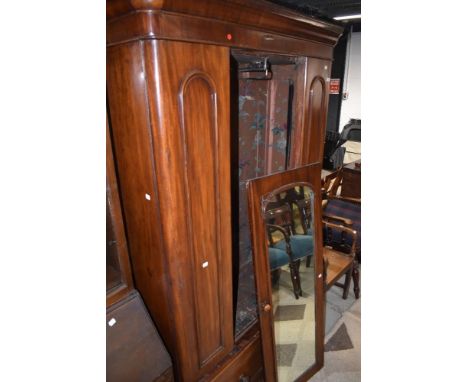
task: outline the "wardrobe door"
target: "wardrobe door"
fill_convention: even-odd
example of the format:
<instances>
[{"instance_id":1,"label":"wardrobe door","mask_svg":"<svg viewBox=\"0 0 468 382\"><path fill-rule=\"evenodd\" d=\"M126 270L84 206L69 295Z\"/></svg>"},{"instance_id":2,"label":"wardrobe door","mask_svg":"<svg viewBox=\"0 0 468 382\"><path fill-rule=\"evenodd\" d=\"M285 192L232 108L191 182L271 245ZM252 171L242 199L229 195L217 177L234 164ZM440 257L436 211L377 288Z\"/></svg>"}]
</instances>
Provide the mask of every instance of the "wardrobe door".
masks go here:
<instances>
[{"instance_id":1,"label":"wardrobe door","mask_svg":"<svg viewBox=\"0 0 468 382\"><path fill-rule=\"evenodd\" d=\"M127 236L129 253L131 260L135 286L140 293L170 352L174 354L176 347L176 335L171 328L181 324L180 318L173 315L169 317L172 308L170 304L171 292L166 275L167 269L161 231L161 222L154 164L153 137L150 129L151 123L148 112L147 86L145 81L143 43L139 41L107 47L107 84L110 132L117 170L117 175Z\"/></svg>"},{"instance_id":2,"label":"wardrobe door","mask_svg":"<svg viewBox=\"0 0 468 382\"><path fill-rule=\"evenodd\" d=\"M181 365L181 372L187 375L187 380L198 377L211 370L218 361L232 350L233 341L232 260L231 233L230 180L229 48L210 45L154 40L144 42L145 68L148 79L149 109L155 141L156 167L162 223L162 228L174 295L173 306L176 313L184 317L183 327L177 328L181 347L178 359Z\"/></svg>"},{"instance_id":3,"label":"wardrobe door","mask_svg":"<svg viewBox=\"0 0 468 382\"><path fill-rule=\"evenodd\" d=\"M303 76L303 83L298 82L298 106L299 104L296 120L296 130L293 141L293 146L296 147L292 155L290 169L312 163L322 162L323 158L323 149L324 145L329 93L329 85L331 69L331 61L322 59L307 57L301 64L301 72L298 74Z\"/></svg>"},{"instance_id":4,"label":"wardrobe door","mask_svg":"<svg viewBox=\"0 0 468 382\"><path fill-rule=\"evenodd\" d=\"M135 283L173 358L178 381L194 381L213 370L216 364L233 349L233 324L230 183L229 48L224 47L150 39L108 47L108 94L111 125L130 247Z\"/></svg>"}]
</instances>

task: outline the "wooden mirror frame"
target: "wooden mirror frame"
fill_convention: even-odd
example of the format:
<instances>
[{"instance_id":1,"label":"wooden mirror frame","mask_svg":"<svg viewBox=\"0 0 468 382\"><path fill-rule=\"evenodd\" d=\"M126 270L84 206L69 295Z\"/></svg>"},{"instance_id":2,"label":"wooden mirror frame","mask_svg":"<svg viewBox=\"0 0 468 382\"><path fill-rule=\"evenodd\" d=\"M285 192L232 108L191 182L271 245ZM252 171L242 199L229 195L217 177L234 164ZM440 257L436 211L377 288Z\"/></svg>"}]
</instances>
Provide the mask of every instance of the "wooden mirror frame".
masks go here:
<instances>
[{"instance_id":1,"label":"wooden mirror frame","mask_svg":"<svg viewBox=\"0 0 468 382\"><path fill-rule=\"evenodd\" d=\"M315 281L315 363L296 379L297 382L307 381L324 366L324 297L323 256L321 220L321 164L317 162L306 166L267 176L248 181L247 185L253 254L253 262L256 282L257 294L265 376L267 381L278 381L276 362L274 327L272 303L272 293L271 288L265 225L262 214L262 204L261 200L263 196L290 184L301 182L305 182L310 184L314 193L314 230L315 234L314 247Z\"/></svg>"}]
</instances>

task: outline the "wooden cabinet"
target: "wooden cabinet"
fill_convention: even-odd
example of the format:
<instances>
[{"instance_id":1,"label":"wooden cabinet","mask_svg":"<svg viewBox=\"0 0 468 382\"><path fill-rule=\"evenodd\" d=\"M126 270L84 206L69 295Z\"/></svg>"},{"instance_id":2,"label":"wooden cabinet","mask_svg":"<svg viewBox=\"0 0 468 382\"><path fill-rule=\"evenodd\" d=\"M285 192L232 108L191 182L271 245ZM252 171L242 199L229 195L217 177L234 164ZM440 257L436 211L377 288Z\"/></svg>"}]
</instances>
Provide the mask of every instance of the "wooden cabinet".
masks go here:
<instances>
[{"instance_id":1,"label":"wooden cabinet","mask_svg":"<svg viewBox=\"0 0 468 382\"><path fill-rule=\"evenodd\" d=\"M202 380L215 382L234 381L243 381L255 382L263 380L262 356L260 336L258 330L252 337L246 336L236 347L226 362L218 366L212 374Z\"/></svg>"},{"instance_id":2,"label":"wooden cabinet","mask_svg":"<svg viewBox=\"0 0 468 382\"><path fill-rule=\"evenodd\" d=\"M108 307L114 303L127 296L129 292L133 289L133 282L131 273L127 247L127 243L124 230L118 189L114 165L114 161L110 139L108 123L106 125L106 298L106 304Z\"/></svg>"},{"instance_id":3,"label":"wooden cabinet","mask_svg":"<svg viewBox=\"0 0 468 382\"><path fill-rule=\"evenodd\" d=\"M106 315L107 354L106 367L106 380L110 382L145 381L151 382L155 381L162 382L173 381L171 360L149 316L141 298L136 291L132 291L129 295L109 308Z\"/></svg>"},{"instance_id":4,"label":"wooden cabinet","mask_svg":"<svg viewBox=\"0 0 468 382\"><path fill-rule=\"evenodd\" d=\"M343 167L342 171L343 177L341 191L341 196L360 199L361 197L361 160L359 160L348 164Z\"/></svg>"},{"instance_id":5,"label":"wooden cabinet","mask_svg":"<svg viewBox=\"0 0 468 382\"><path fill-rule=\"evenodd\" d=\"M328 95L328 83L333 47L342 31L340 27L314 19L308 19L262 1L241 0L221 1L204 0L195 2L181 0L143 1L107 0L107 91L109 115L128 241L135 283L174 361L177 381L213 380L238 380L247 370L252 378L262 378L263 359L259 337L258 314L246 211L242 181L255 177L321 160ZM276 77L264 90L265 113L253 112L255 123L243 126L239 119L241 96L253 97L242 92L241 73L264 62ZM242 157L240 137L248 147L255 143L255 157L267 164L263 170L253 165L254 157ZM280 123L274 123L277 104L284 101L278 94L280 88L289 93L283 108L289 115ZM250 165L256 174L243 178L240 170ZM252 127L254 135L241 135ZM252 89L260 84L247 81Z\"/></svg>"},{"instance_id":6,"label":"wooden cabinet","mask_svg":"<svg viewBox=\"0 0 468 382\"><path fill-rule=\"evenodd\" d=\"M232 350L233 342L232 288L231 269L230 176L229 125L229 52L227 48L208 45L152 40L108 48L108 89L114 141L125 210L136 283L173 353L178 355L184 366L180 371L186 380L200 377ZM129 74L121 81L122 72ZM133 57L127 61L122 61L124 57Z\"/></svg>"},{"instance_id":7,"label":"wooden cabinet","mask_svg":"<svg viewBox=\"0 0 468 382\"><path fill-rule=\"evenodd\" d=\"M107 382L113 382L140 381L138 382L173 381L172 362L138 292L134 289L127 244L120 203L119 191L115 169L111 141L107 125L106 172L106 226L107 230L106 239L106 288L107 306L106 319L107 355L106 360Z\"/></svg>"}]
</instances>

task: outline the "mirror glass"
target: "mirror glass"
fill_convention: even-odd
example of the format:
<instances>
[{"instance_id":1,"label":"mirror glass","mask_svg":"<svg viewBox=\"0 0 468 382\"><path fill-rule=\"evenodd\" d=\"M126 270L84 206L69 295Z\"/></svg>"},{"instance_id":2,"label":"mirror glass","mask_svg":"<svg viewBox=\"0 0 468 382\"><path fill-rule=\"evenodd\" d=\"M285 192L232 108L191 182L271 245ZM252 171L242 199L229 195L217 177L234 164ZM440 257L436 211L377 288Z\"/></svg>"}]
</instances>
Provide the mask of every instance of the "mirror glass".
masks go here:
<instances>
[{"instance_id":1,"label":"mirror glass","mask_svg":"<svg viewBox=\"0 0 468 382\"><path fill-rule=\"evenodd\" d=\"M287 170L290 166L291 156L293 152L293 137L295 133L297 101L296 90L301 77L299 73L304 69L301 58L238 50L232 50L231 93L234 101L230 107L234 117L231 122L232 163L231 174L233 258L233 275L234 305L236 322L235 327L236 340L241 338L258 319L257 297L255 283L247 199L247 182L257 178Z\"/></svg>"},{"instance_id":2,"label":"mirror glass","mask_svg":"<svg viewBox=\"0 0 468 382\"><path fill-rule=\"evenodd\" d=\"M282 382L294 381L316 362L315 351L315 286L314 251L315 247L314 234L314 218L313 214L314 196L311 185L304 183L295 183L276 190L262 197L262 210L266 231L269 261L272 296L272 308L274 324L275 344L278 380Z\"/></svg>"}]
</instances>

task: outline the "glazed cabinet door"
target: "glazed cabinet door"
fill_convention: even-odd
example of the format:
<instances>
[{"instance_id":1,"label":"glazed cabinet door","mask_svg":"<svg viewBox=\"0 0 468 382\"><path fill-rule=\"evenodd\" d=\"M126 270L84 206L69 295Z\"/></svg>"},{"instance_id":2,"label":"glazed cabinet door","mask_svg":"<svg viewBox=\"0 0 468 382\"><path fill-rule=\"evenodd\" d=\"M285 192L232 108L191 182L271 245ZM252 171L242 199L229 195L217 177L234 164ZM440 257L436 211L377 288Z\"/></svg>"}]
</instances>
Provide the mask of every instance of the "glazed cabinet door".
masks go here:
<instances>
[{"instance_id":1,"label":"glazed cabinet door","mask_svg":"<svg viewBox=\"0 0 468 382\"><path fill-rule=\"evenodd\" d=\"M132 260L135 264L135 282L172 353L179 379L183 381L195 381L210 371L233 348L233 323L230 182L229 48L217 46L157 40L146 40L110 49L109 57L120 54L115 62L128 62L128 68L110 66L108 82L109 99L114 88L122 95L122 87L132 86L128 93L129 101L124 106L110 100L111 118L117 113L127 126L116 126L113 118L114 136L118 149L117 160L124 191L129 195L125 210L135 228L135 235L129 234Z\"/></svg>"}]
</instances>

